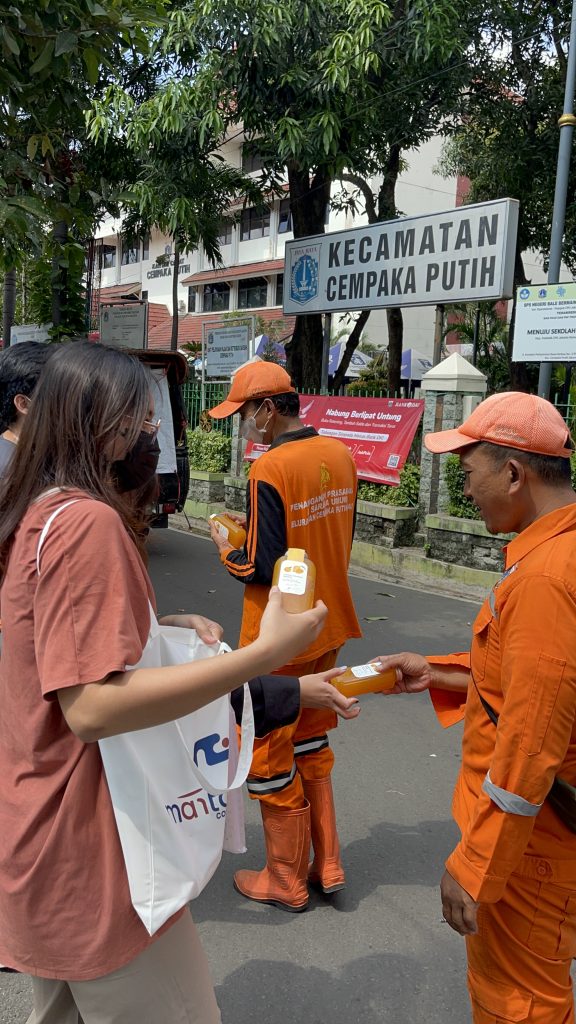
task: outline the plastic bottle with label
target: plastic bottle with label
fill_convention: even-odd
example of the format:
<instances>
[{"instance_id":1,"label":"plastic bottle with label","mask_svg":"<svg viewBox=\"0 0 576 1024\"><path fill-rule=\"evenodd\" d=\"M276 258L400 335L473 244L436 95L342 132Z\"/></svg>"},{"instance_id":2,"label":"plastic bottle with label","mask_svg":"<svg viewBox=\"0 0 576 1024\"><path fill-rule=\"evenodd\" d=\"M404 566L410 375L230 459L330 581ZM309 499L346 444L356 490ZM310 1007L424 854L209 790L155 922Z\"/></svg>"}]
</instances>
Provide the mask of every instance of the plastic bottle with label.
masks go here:
<instances>
[{"instance_id":1,"label":"plastic bottle with label","mask_svg":"<svg viewBox=\"0 0 576 1024\"><path fill-rule=\"evenodd\" d=\"M272 585L278 587L282 595L282 606L287 612L296 613L304 611L313 607L316 572L315 564L308 558L304 549L296 548L289 548L285 555L276 561L273 574Z\"/></svg>"},{"instance_id":2,"label":"plastic bottle with label","mask_svg":"<svg viewBox=\"0 0 576 1024\"><path fill-rule=\"evenodd\" d=\"M363 665L349 667L341 674L331 679L331 683L344 695L349 697L373 692L392 691L396 683L396 668L379 671L374 662Z\"/></svg>"},{"instance_id":3,"label":"plastic bottle with label","mask_svg":"<svg viewBox=\"0 0 576 1024\"><path fill-rule=\"evenodd\" d=\"M214 524L219 532L230 544L234 548L242 548L246 539L246 532L244 528L225 513L224 513L211 514L209 518Z\"/></svg>"}]
</instances>

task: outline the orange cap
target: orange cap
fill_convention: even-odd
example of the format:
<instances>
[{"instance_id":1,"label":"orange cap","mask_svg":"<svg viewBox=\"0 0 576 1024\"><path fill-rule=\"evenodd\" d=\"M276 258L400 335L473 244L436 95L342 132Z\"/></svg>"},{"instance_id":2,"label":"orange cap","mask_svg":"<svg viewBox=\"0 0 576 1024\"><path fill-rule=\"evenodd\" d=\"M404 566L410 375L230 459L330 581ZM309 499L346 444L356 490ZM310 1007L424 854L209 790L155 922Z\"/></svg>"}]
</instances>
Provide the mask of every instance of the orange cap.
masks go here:
<instances>
[{"instance_id":1,"label":"orange cap","mask_svg":"<svg viewBox=\"0 0 576 1024\"><path fill-rule=\"evenodd\" d=\"M426 434L424 440L428 450L434 453L454 452L472 444L484 442L554 457L570 457L573 451L567 426L557 409L548 401L538 396L519 392L504 392L493 395L481 402L459 428Z\"/></svg>"},{"instance_id":2,"label":"orange cap","mask_svg":"<svg viewBox=\"0 0 576 1024\"><path fill-rule=\"evenodd\" d=\"M278 364L266 361L259 361L245 364L235 374L227 398L221 403L209 411L209 415L214 418L224 418L237 412L245 402L252 400L295 391L288 373Z\"/></svg>"}]
</instances>

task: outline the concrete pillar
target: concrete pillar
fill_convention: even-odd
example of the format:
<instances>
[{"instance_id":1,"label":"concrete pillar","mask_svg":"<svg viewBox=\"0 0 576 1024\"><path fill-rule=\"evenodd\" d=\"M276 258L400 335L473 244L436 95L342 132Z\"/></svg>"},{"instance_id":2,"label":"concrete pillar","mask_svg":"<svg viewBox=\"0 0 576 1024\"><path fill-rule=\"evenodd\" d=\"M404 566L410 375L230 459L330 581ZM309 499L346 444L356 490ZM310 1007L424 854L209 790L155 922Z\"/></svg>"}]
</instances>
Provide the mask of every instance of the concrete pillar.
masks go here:
<instances>
[{"instance_id":1,"label":"concrete pillar","mask_svg":"<svg viewBox=\"0 0 576 1024\"><path fill-rule=\"evenodd\" d=\"M459 427L485 395L487 386L485 376L458 353L454 353L426 373L422 378L421 387L425 401L423 424L423 434ZM449 498L444 479L443 469L447 456L431 454L423 444L421 455L420 503L422 523L426 515L445 512L448 506Z\"/></svg>"}]
</instances>

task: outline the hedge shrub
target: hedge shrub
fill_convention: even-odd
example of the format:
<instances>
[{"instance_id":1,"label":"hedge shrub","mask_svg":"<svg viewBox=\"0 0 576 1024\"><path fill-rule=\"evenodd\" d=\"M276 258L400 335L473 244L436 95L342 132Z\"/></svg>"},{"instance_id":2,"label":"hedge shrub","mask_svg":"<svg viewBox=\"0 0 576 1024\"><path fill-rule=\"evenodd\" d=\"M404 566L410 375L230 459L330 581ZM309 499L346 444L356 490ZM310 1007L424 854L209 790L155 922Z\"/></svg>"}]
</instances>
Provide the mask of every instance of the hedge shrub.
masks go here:
<instances>
[{"instance_id":1,"label":"hedge shrub","mask_svg":"<svg viewBox=\"0 0 576 1024\"><path fill-rule=\"evenodd\" d=\"M400 482L398 486L390 486L362 481L359 483L358 494L359 499L396 506L405 506L414 507L418 506L420 476L420 466L413 464L406 464L400 473Z\"/></svg>"},{"instance_id":2,"label":"hedge shrub","mask_svg":"<svg viewBox=\"0 0 576 1024\"><path fill-rule=\"evenodd\" d=\"M187 437L191 471L199 471L219 473L224 473L230 471L231 459L231 451L232 443L231 438L226 436L218 430L206 431L199 429L187 430Z\"/></svg>"}]
</instances>

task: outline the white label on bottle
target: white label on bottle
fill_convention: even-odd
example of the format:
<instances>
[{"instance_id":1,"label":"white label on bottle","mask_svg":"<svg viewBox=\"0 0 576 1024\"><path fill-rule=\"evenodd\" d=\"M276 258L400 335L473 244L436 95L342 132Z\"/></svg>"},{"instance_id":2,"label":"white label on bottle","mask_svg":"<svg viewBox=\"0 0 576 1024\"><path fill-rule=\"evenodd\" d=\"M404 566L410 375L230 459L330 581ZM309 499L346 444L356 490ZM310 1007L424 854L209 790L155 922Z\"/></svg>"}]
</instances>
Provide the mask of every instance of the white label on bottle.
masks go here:
<instances>
[{"instance_id":1,"label":"white label on bottle","mask_svg":"<svg viewBox=\"0 0 576 1024\"><path fill-rule=\"evenodd\" d=\"M229 532L228 528L219 521L215 521L218 531L224 538L228 540Z\"/></svg>"},{"instance_id":2,"label":"white label on bottle","mask_svg":"<svg viewBox=\"0 0 576 1024\"><path fill-rule=\"evenodd\" d=\"M279 575L278 584L280 591L284 593L301 595L305 594L308 570L305 563L299 561L285 560L282 564Z\"/></svg>"},{"instance_id":3,"label":"white label on bottle","mask_svg":"<svg viewBox=\"0 0 576 1024\"><path fill-rule=\"evenodd\" d=\"M369 677L380 674L373 664L368 664L352 667L350 670L355 677L360 679Z\"/></svg>"}]
</instances>

